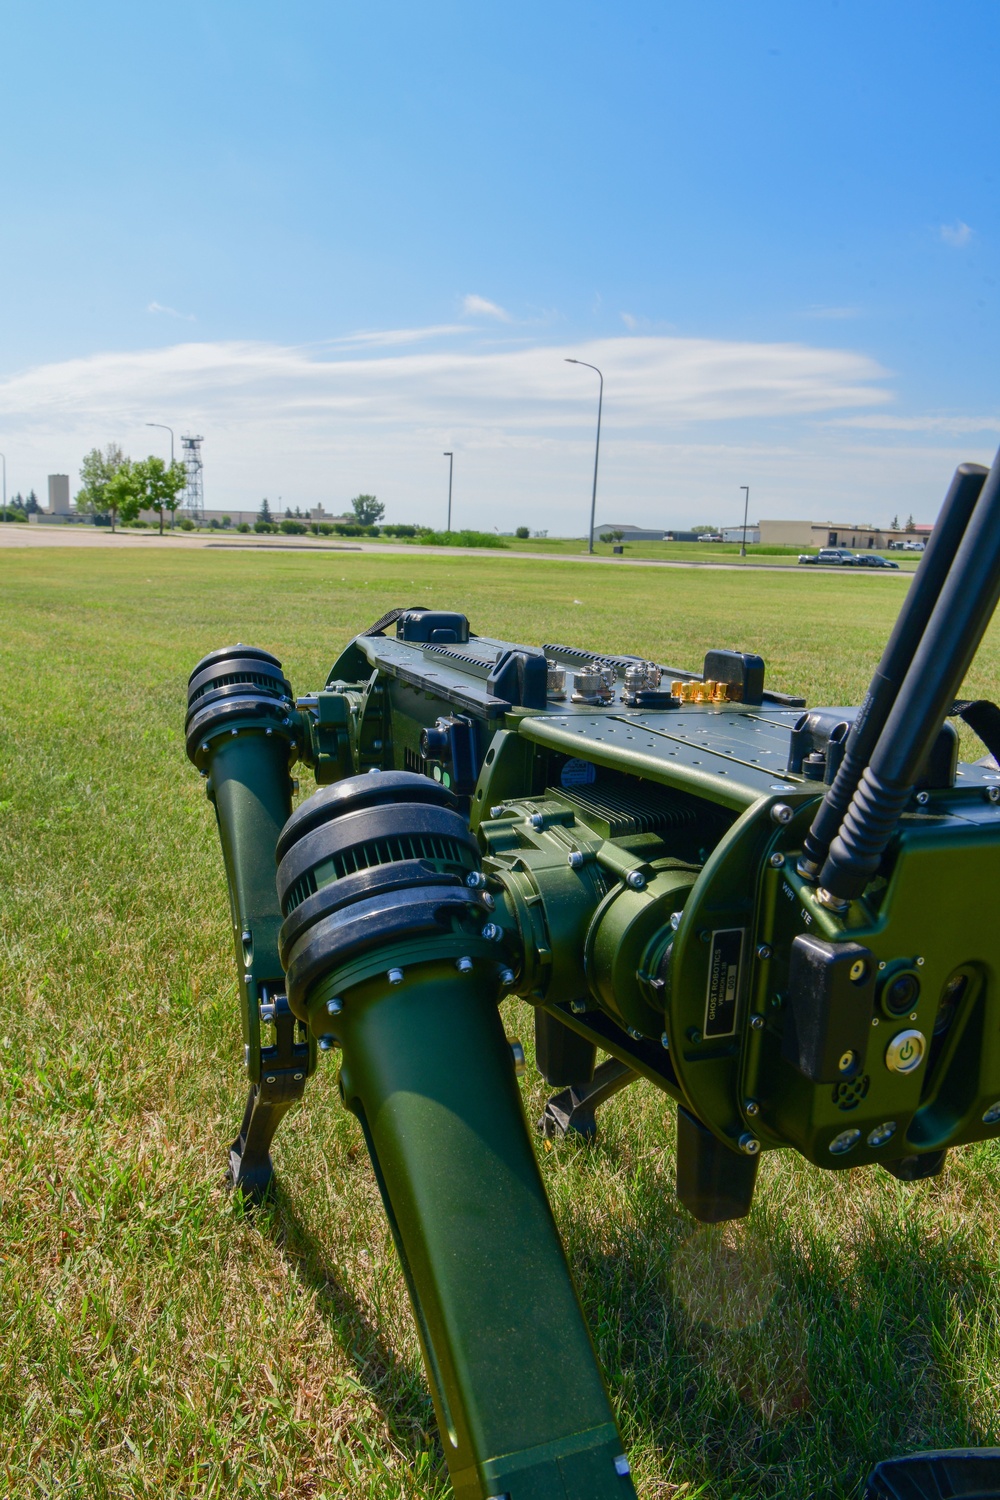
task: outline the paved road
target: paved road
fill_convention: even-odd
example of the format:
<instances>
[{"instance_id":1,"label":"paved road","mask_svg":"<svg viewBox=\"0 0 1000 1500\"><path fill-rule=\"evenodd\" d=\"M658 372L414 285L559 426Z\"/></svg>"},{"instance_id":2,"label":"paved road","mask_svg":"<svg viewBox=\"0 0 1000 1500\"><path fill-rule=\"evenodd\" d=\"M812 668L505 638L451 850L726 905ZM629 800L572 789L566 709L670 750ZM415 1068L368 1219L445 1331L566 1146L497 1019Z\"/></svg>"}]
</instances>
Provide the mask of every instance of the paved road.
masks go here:
<instances>
[{"instance_id":1,"label":"paved road","mask_svg":"<svg viewBox=\"0 0 1000 1500\"><path fill-rule=\"evenodd\" d=\"M87 548L213 550L241 550L319 552L367 552L385 554L456 556L485 558L499 555L494 550L451 547L415 547L406 544L357 541L336 542L306 538L269 538L236 536L223 541L211 534L166 531L162 537L157 532L125 530L112 534L109 529L74 525L60 526L0 523L0 548ZM633 558L519 551L508 547L501 556L532 561L634 568L695 569L738 572L749 570L800 573L799 565L669 559ZM874 576L897 579L913 577L909 569L813 568L809 571L854 576Z\"/></svg>"}]
</instances>

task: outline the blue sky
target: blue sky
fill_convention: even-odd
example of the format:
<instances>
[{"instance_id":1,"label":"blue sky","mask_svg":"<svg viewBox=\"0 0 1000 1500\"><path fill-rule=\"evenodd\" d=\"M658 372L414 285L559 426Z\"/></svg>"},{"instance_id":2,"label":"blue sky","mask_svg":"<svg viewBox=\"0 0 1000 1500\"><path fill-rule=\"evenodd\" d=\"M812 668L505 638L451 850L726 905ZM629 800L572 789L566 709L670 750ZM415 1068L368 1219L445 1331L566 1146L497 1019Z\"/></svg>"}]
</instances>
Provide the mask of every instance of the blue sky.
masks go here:
<instances>
[{"instance_id":1,"label":"blue sky","mask_svg":"<svg viewBox=\"0 0 1000 1500\"><path fill-rule=\"evenodd\" d=\"M470 5L181 3L168 7L7 1L4 30L4 122L0 136L0 435L12 488L42 490L48 471L76 472L86 447L115 439L136 455L156 444L146 419L203 432L207 503L254 506L261 497L338 509L359 489L377 491L393 519L438 520L447 473L442 449L455 448L456 523L581 530L588 504L597 378L562 363L569 354L600 364L606 376L599 509L602 520L730 523L749 482L754 513L882 520L898 510L930 519L958 460L990 460L1000 438L1000 107L995 83L1000 12L995 0L780 3Z\"/></svg>"}]
</instances>

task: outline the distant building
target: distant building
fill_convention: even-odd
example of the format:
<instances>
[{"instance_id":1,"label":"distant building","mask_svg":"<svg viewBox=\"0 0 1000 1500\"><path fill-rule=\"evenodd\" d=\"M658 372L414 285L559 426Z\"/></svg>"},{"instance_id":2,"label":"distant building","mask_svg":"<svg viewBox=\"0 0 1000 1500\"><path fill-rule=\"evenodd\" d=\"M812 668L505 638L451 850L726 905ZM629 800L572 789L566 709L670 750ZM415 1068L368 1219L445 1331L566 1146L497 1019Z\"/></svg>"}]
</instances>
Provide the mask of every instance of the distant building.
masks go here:
<instances>
[{"instance_id":1,"label":"distant building","mask_svg":"<svg viewBox=\"0 0 1000 1500\"><path fill-rule=\"evenodd\" d=\"M49 474L48 479L48 514L53 515L62 515L67 516L71 513L70 502L70 485L69 476L64 474Z\"/></svg>"},{"instance_id":2,"label":"distant building","mask_svg":"<svg viewBox=\"0 0 1000 1500\"><path fill-rule=\"evenodd\" d=\"M736 542L742 544L744 537L744 529L741 525L737 527L723 527L720 532L723 542ZM762 540L760 526L748 524L745 535L747 544L758 543Z\"/></svg>"},{"instance_id":3,"label":"distant building","mask_svg":"<svg viewBox=\"0 0 1000 1500\"><path fill-rule=\"evenodd\" d=\"M804 520L761 520L759 524L761 542L806 547L840 546L857 549L885 549L909 540L927 541L933 527L929 524L918 524L911 530L875 527L845 522L812 522Z\"/></svg>"},{"instance_id":4,"label":"distant building","mask_svg":"<svg viewBox=\"0 0 1000 1500\"><path fill-rule=\"evenodd\" d=\"M622 541L630 542L635 541L664 541L666 534L663 529L647 529L628 524L616 523L595 526L594 531L595 537L600 538L603 533L620 532Z\"/></svg>"}]
</instances>

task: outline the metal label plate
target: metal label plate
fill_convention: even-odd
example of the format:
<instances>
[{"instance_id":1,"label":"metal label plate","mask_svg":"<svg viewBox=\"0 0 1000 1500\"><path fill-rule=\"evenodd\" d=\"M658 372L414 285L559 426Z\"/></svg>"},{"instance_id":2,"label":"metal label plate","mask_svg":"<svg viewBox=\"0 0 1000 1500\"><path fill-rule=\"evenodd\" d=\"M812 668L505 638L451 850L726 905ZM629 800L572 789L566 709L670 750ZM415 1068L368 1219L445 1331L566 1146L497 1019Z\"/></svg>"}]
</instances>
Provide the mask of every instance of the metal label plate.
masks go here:
<instances>
[{"instance_id":1,"label":"metal label plate","mask_svg":"<svg viewBox=\"0 0 1000 1500\"><path fill-rule=\"evenodd\" d=\"M745 928L733 928L712 931L703 1033L706 1039L732 1036L736 1028Z\"/></svg>"}]
</instances>

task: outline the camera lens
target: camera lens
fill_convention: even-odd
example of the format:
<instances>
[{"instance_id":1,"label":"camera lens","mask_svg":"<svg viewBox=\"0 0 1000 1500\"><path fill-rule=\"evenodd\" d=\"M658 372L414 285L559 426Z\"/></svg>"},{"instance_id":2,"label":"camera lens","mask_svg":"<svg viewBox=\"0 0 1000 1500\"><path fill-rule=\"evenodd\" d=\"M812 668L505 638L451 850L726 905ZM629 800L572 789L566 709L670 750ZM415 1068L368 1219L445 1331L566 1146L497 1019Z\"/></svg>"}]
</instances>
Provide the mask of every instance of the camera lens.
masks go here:
<instances>
[{"instance_id":1,"label":"camera lens","mask_svg":"<svg viewBox=\"0 0 1000 1500\"><path fill-rule=\"evenodd\" d=\"M894 1016L901 1016L912 1011L916 1004L920 993L920 983L916 974L906 972L895 976L886 982L882 994L882 1002L887 1012Z\"/></svg>"}]
</instances>

